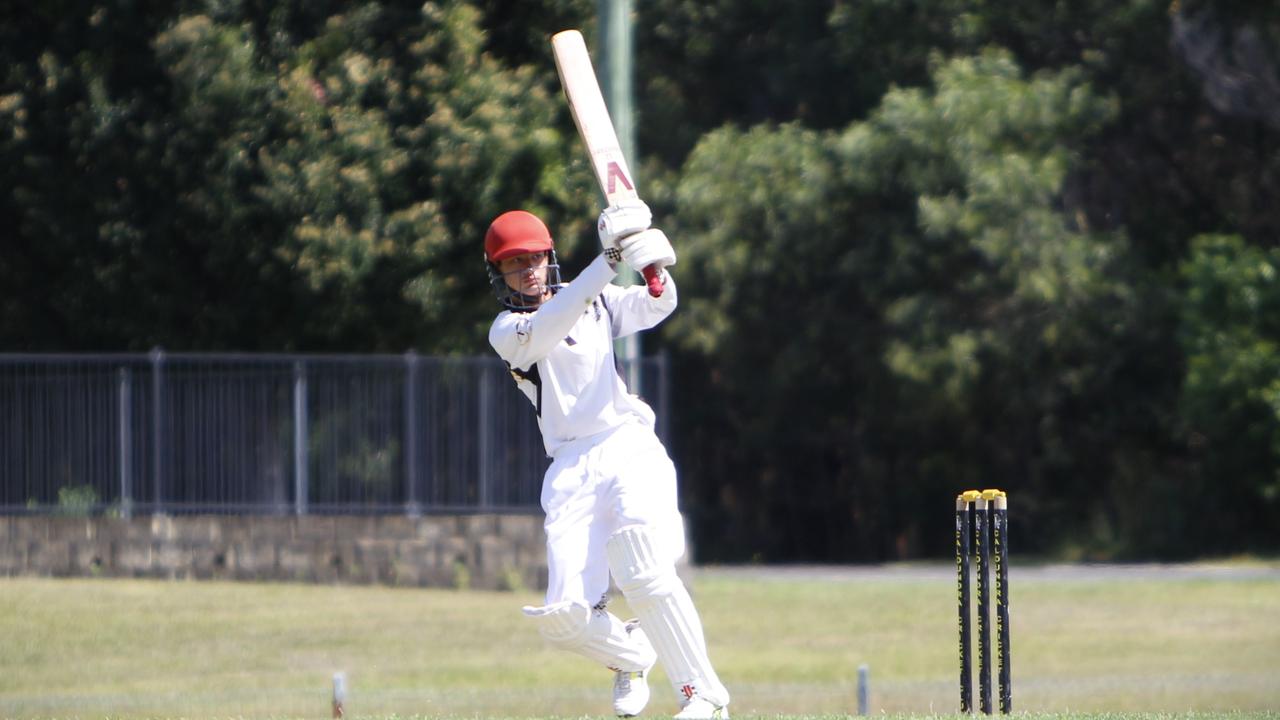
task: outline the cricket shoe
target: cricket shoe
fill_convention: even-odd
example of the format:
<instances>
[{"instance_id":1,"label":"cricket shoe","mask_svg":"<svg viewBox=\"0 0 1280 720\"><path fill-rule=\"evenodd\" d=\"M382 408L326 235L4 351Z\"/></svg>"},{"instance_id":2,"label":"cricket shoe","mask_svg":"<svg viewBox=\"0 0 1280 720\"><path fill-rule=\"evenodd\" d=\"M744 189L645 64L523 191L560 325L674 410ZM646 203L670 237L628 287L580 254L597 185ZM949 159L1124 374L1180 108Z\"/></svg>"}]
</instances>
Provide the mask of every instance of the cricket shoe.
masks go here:
<instances>
[{"instance_id":1,"label":"cricket shoe","mask_svg":"<svg viewBox=\"0 0 1280 720\"><path fill-rule=\"evenodd\" d=\"M615 713L618 717L627 718L639 715L646 706L650 698L650 690L647 682L646 671L615 671L615 676L613 688L613 705Z\"/></svg>"},{"instance_id":2,"label":"cricket shoe","mask_svg":"<svg viewBox=\"0 0 1280 720\"><path fill-rule=\"evenodd\" d=\"M639 671L626 671L616 670L613 688L613 705L616 716L626 718L637 716L643 711L650 699L650 689L647 682L647 676L653 665ZM647 643L636 619L626 622L627 635L638 634L640 639Z\"/></svg>"},{"instance_id":3,"label":"cricket shoe","mask_svg":"<svg viewBox=\"0 0 1280 720\"><path fill-rule=\"evenodd\" d=\"M730 716L727 706L718 706L703 697L696 695L674 716L675 720L729 720Z\"/></svg>"}]
</instances>

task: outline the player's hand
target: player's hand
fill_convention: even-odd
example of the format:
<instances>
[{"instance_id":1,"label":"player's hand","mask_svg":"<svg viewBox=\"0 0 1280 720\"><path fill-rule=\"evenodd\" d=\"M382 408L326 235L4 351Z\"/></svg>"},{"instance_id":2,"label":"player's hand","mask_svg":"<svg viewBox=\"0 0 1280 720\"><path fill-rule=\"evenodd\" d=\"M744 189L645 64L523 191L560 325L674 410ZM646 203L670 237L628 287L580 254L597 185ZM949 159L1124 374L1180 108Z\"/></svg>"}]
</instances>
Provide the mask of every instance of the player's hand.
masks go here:
<instances>
[{"instance_id":1,"label":"player's hand","mask_svg":"<svg viewBox=\"0 0 1280 720\"><path fill-rule=\"evenodd\" d=\"M656 264L659 268L676 264L675 251L665 234L660 229L652 228L620 239L622 261L637 271Z\"/></svg>"},{"instance_id":2,"label":"player's hand","mask_svg":"<svg viewBox=\"0 0 1280 720\"><path fill-rule=\"evenodd\" d=\"M637 198L623 200L603 210L599 217L597 228L602 248L611 263L616 263L621 257L620 239L650 228L652 214L647 204Z\"/></svg>"}]
</instances>

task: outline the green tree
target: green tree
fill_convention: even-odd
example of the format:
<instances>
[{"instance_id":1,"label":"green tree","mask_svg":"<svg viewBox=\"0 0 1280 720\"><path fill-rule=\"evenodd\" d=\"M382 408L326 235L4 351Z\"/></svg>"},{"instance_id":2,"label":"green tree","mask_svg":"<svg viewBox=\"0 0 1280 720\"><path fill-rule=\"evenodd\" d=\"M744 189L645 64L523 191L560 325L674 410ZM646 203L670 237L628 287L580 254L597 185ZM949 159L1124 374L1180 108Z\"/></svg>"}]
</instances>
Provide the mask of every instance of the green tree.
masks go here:
<instances>
[{"instance_id":1,"label":"green tree","mask_svg":"<svg viewBox=\"0 0 1280 720\"><path fill-rule=\"evenodd\" d=\"M945 538L946 524L917 509L963 487L998 485L1046 503L1021 507L1029 523L1043 523L1050 531L1035 541L1043 547L1063 538L1069 515L1053 485L1090 466L1070 455L1086 438L1072 423L1101 410L1123 364L1092 360L1139 311L1125 281L1125 238L1081 227L1073 207L1064 206L1063 187L1080 158L1071 150L1109 121L1114 105L1094 93L1077 70L1025 76L1006 53L990 53L936 64L933 90L894 90L868 120L833 134L789 126L713 132L692 152L677 189L687 299L672 336L710 359L707 380L725 417L692 441L701 448L726 438L741 448L697 505L726 504L737 538L763 538L766 554L844 559L912 554ZM774 525L807 530L801 535L769 530Z\"/></svg>"},{"instance_id":2,"label":"green tree","mask_svg":"<svg viewBox=\"0 0 1280 720\"><path fill-rule=\"evenodd\" d=\"M316 36L299 45L281 67L257 76L258 91L270 100L261 117L244 121L255 128L270 127L273 137L259 142L250 130L220 134L211 157L211 182L227 184L215 195L273 218L283 231L264 245L293 271L293 281L300 283L305 307L296 310L302 343L396 350L416 344L433 353L476 349L476 327L488 316L483 269L476 250L487 220L501 208L524 203L556 219L582 209L581 181L568 174L567 139L554 126L559 103L538 87L538 75L530 70L508 71L483 52L478 13L465 2L425 6L416 18L371 3L328 17ZM246 33L196 16L179 22L160 42L180 84L190 84L198 93L186 103L188 127L250 103L210 87L184 82L185 69L235 68L234 53L253 46ZM250 165L252 181L239 187L239 175L226 172L239 158ZM217 229L218 236L242 235L258 224ZM232 42L206 43L209 32L240 36ZM254 71L226 75L239 85Z\"/></svg>"},{"instance_id":3,"label":"green tree","mask_svg":"<svg viewBox=\"0 0 1280 720\"><path fill-rule=\"evenodd\" d=\"M744 251L741 235L782 230L779 197L822 195L806 185L856 170L867 175L855 191L837 181L829 203L861 203L843 224L851 233L900 238L878 246L879 277L858 276L858 289L843 296L853 314L864 300L890 327L866 323L857 330L895 372L886 382L866 365L850 366L893 402L873 408L887 435L859 450L840 436L852 411L814 416L803 406L774 431L823 426L818 444L847 457L808 475L855 472L931 489L929 477L1025 486L1017 507L1044 527L1036 541L1103 555L1188 553L1180 520L1211 485L1203 463L1191 462L1180 394L1184 369L1177 270L1197 232L1230 232L1264 248L1275 243L1277 153L1275 70L1280 51L1280 12L1256 4L1187 2L980 4L942 0L926 3L690 3L673 0L646 6L642 35L642 147L670 166L690 161L660 185L697 242L720 215L752 217L713 234L724 254L704 276L696 253L679 270L699 284L737 281L718 274L745 253L757 269L790 264L780 254L796 237ZM719 291L737 300L685 298L705 322L684 324L677 364L696 386L719 388L718 407L695 413L703 428L692 461L703 506L716 496L756 497L749 474L778 475L760 444L790 441L737 428L793 408L769 391L771 360L795 355L777 349L742 306L741 289ZM1046 156L982 118L1022 113L1040 101L958 85L933 123L911 116L911 92L930 94L929 58L966 57L989 45L1007 48L1012 63L1039 78L1069 74L1079 96L1108 97L1101 116L1034 127L1056 150ZM885 133L845 133L847 142L881 143L893 151L854 163L833 162L825 129L886 114L896 101L920 140L887 142ZM703 355L710 336L732 339L745 334L764 348L756 382L704 365L703 357L731 363L732 353ZM787 526L811 529L813 546L829 549L843 526L845 493L821 488L814 495L836 499ZM806 259L816 282L782 286L800 304L822 295L831 256ZM706 448L741 431L752 460ZM858 515L885 524L865 538L883 537L906 525L876 509ZM717 521L739 533L727 550L770 535L759 517L750 531ZM766 173L766 151L810 158L798 175L781 159ZM745 132L713 127L795 122L775 134L767 125ZM838 383L824 389L856 406L859 396ZM967 116L968 133L947 127L948 113ZM730 208L733 203L766 204L748 212ZM1172 502L1180 506L1173 514L1150 511ZM791 462L811 464L813 455L795 453ZM691 188L706 208L691 211ZM746 406L763 417L738 419Z\"/></svg>"},{"instance_id":4,"label":"green tree","mask_svg":"<svg viewBox=\"0 0 1280 720\"><path fill-rule=\"evenodd\" d=\"M112 8L54 3L36 6L9 6L0 13L0 187L0 223L5 229L4 253L0 253L0 332L7 347L17 349L72 349L105 345L108 337L119 343L125 335L146 335L125 318L137 305L129 295L136 278L133 268L156 257L146 231L164 215L149 201L171 184L157 165L152 139L163 124L155 120L167 102L159 71L149 55L148 40L167 18L131 5Z\"/></svg>"},{"instance_id":5,"label":"green tree","mask_svg":"<svg viewBox=\"0 0 1280 720\"><path fill-rule=\"evenodd\" d=\"M464 1L420 5L283 3L196 3L130 26L137 12L112 6L36 14L37 32L29 39L5 25L9 40L0 142L12 191L0 209L19 241L0 261L0 276L10 290L1 306L8 347L38 349L188 348L402 350L442 353L474 352L484 349L482 326L492 314L478 243L489 218L517 204L542 212L559 232L567 259L590 224L595 196L563 103L548 90L552 67L507 67L486 51L480 12Z\"/></svg>"},{"instance_id":6,"label":"green tree","mask_svg":"<svg viewBox=\"0 0 1280 720\"><path fill-rule=\"evenodd\" d=\"M1168 509L1176 535L1165 540L1178 543L1183 553L1224 553L1267 548L1280 518L1280 251L1247 246L1239 236L1198 236L1192 243L1192 255L1181 267L1186 288L1181 336L1187 357L1183 404L1191 444L1199 470L1199 484L1174 489L1182 501Z\"/></svg>"}]
</instances>

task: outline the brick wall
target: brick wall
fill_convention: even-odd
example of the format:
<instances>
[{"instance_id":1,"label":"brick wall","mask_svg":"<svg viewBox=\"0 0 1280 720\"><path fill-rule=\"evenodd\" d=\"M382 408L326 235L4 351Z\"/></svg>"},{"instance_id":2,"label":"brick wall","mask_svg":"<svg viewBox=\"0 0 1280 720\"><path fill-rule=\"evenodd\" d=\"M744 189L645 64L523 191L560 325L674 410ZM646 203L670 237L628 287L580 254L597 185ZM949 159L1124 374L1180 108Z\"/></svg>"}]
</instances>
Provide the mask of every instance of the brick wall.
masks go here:
<instances>
[{"instance_id":1,"label":"brick wall","mask_svg":"<svg viewBox=\"0 0 1280 720\"><path fill-rule=\"evenodd\" d=\"M270 580L489 589L543 588L546 581L545 539L541 515L486 515L402 517L300 516L153 516L129 518L0 517L0 575L139 577L189 579Z\"/></svg>"}]
</instances>

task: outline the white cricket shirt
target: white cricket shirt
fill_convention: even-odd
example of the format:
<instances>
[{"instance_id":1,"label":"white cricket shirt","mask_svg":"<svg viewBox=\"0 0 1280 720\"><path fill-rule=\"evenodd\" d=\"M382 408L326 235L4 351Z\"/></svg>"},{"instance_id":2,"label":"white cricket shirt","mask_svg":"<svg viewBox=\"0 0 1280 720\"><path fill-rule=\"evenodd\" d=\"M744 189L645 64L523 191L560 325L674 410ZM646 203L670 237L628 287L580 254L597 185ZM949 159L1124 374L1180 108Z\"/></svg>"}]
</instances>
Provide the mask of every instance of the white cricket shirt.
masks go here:
<instances>
[{"instance_id":1,"label":"white cricket shirt","mask_svg":"<svg viewBox=\"0 0 1280 720\"><path fill-rule=\"evenodd\" d=\"M532 312L504 311L497 316L489 332L489 342L508 365L517 385L535 407L547 455L555 458L556 450L569 442L599 434L632 421L654 427L654 413L644 401L628 392L616 366L613 340L657 325L677 307L676 283L666 274L665 291L657 298L652 298L643 284L625 288L610 284L616 273L600 255L580 275Z\"/></svg>"}]
</instances>

